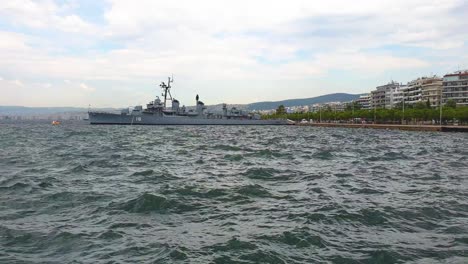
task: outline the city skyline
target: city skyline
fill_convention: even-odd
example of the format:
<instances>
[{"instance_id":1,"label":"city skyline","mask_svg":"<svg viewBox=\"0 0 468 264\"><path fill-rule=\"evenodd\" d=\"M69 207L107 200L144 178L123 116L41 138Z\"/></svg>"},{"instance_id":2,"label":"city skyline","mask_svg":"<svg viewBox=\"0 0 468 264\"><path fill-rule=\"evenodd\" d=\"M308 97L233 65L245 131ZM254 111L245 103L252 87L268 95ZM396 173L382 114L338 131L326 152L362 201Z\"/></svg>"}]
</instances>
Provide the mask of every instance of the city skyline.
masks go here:
<instances>
[{"instance_id":1,"label":"city skyline","mask_svg":"<svg viewBox=\"0 0 468 264\"><path fill-rule=\"evenodd\" d=\"M174 96L186 105L192 105L196 94L207 104L228 103L246 103L310 97L339 92L358 94L367 93L374 88L391 80L405 83L422 76L442 75L467 67L468 55L462 51L467 49L468 28L463 16L468 12L468 4L463 1L356 1L352 3L334 0L319 4L308 1L290 1L283 3L237 1L233 4L208 1L170 3L166 1L24 1L0 3L0 105L49 106L118 107L145 103L157 96L159 83L174 73Z\"/></svg>"}]
</instances>

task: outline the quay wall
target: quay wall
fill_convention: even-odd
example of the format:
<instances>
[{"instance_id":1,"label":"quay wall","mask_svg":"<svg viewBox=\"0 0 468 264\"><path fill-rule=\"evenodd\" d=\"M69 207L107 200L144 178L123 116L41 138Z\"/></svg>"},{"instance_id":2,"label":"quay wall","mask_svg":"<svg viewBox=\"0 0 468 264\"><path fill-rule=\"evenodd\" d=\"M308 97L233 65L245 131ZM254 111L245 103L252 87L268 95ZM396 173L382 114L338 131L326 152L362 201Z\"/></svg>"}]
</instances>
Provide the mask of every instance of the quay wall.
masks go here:
<instances>
[{"instance_id":1,"label":"quay wall","mask_svg":"<svg viewBox=\"0 0 468 264\"><path fill-rule=\"evenodd\" d=\"M384 129L400 130L415 131L432 131L453 132L468 132L468 126L448 126L426 125L405 125L383 124L357 124L335 123L298 123L295 125L302 126L329 127L359 128Z\"/></svg>"}]
</instances>

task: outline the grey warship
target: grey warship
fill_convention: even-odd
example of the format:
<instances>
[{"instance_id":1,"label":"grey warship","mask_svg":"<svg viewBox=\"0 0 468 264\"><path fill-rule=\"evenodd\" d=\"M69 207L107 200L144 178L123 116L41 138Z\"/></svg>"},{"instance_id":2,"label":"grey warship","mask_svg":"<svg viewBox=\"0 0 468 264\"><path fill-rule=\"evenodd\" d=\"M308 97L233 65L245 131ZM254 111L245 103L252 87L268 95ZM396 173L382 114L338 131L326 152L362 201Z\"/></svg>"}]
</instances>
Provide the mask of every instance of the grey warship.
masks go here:
<instances>
[{"instance_id":1,"label":"grey warship","mask_svg":"<svg viewBox=\"0 0 468 264\"><path fill-rule=\"evenodd\" d=\"M118 113L91 111L88 112L90 124L95 125L99 124L118 125L287 125L288 121L284 119L268 120L262 120L259 114L247 113L234 107L229 110L226 104L223 104L222 113L209 113L203 102L199 100L199 96L196 94L196 104L195 109L188 110L185 106L180 107L180 102L171 96L171 83L174 81L169 76L167 84L163 82L160 85L162 92L163 99L161 100L158 95L155 100L148 103L145 110L142 106L135 106L131 111L127 108ZM171 107L166 103L171 100Z\"/></svg>"}]
</instances>

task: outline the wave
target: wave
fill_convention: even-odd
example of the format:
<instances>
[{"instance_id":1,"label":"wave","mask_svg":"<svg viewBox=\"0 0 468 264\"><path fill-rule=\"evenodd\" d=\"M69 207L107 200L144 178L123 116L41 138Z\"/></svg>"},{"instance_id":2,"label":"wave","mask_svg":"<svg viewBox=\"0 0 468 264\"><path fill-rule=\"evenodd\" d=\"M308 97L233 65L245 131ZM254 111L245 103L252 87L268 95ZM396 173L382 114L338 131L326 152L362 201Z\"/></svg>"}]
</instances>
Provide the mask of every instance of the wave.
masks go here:
<instances>
[{"instance_id":1,"label":"wave","mask_svg":"<svg viewBox=\"0 0 468 264\"><path fill-rule=\"evenodd\" d=\"M354 213L341 209L336 212L331 214L332 218L337 221L342 222L358 222L365 225L370 226L382 226L388 222L387 215L383 212L378 210L372 209L362 209Z\"/></svg>"},{"instance_id":2,"label":"wave","mask_svg":"<svg viewBox=\"0 0 468 264\"><path fill-rule=\"evenodd\" d=\"M81 165L81 164L76 166L71 169L70 168L70 172L74 173L89 172L88 167L85 165Z\"/></svg>"},{"instance_id":3,"label":"wave","mask_svg":"<svg viewBox=\"0 0 468 264\"><path fill-rule=\"evenodd\" d=\"M17 182L12 185L6 186L0 186L0 190L13 190L27 189L31 188L31 185L27 183L19 182Z\"/></svg>"},{"instance_id":4,"label":"wave","mask_svg":"<svg viewBox=\"0 0 468 264\"><path fill-rule=\"evenodd\" d=\"M240 174L248 178L269 181L286 181L291 179L298 175L298 171L289 170L285 170L283 171L272 168L264 167L255 167L248 169Z\"/></svg>"},{"instance_id":5,"label":"wave","mask_svg":"<svg viewBox=\"0 0 468 264\"><path fill-rule=\"evenodd\" d=\"M291 231L286 231L280 234L271 236L261 236L256 238L260 239L265 240L276 243L281 243L285 244L299 248L311 247L312 246L320 248L324 248L328 246L329 243L323 239L320 235L315 234L311 234L307 228L303 228L301 229L295 229Z\"/></svg>"},{"instance_id":6,"label":"wave","mask_svg":"<svg viewBox=\"0 0 468 264\"><path fill-rule=\"evenodd\" d=\"M178 201L166 198L167 197L152 194L148 193L144 193L136 198L122 203L114 204L116 203L111 204L111 207L115 207L122 210L132 213L169 213L171 212L180 213L192 211L200 208L200 205L193 202L189 203L182 201Z\"/></svg>"},{"instance_id":7,"label":"wave","mask_svg":"<svg viewBox=\"0 0 468 264\"><path fill-rule=\"evenodd\" d=\"M319 150L312 154L312 156L314 159L325 160L330 160L334 159L334 155L332 150Z\"/></svg>"},{"instance_id":8,"label":"wave","mask_svg":"<svg viewBox=\"0 0 468 264\"><path fill-rule=\"evenodd\" d=\"M128 212L137 213L143 213L156 212L167 211L167 210L175 207L175 204L170 201L166 198L162 196L153 195L148 193L145 193L140 196L136 198L123 203L119 208Z\"/></svg>"},{"instance_id":9,"label":"wave","mask_svg":"<svg viewBox=\"0 0 468 264\"><path fill-rule=\"evenodd\" d=\"M187 249L186 249L182 247L178 247L170 252L169 255L173 260L177 260L181 261L189 259L188 258L188 256L186 252Z\"/></svg>"},{"instance_id":10,"label":"wave","mask_svg":"<svg viewBox=\"0 0 468 264\"><path fill-rule=\"evenodd\" d=\"M390 152L386 152L382 155L378 156L373 156L366 159L366 160L371 161L386 161L405 160L413 160L414 158L405 154L401 152L388 151Z\"/></svg>"},{"instance_id":11,"label":"wave","mask_svg":"<svg viewBox=\"0 0 468 264\"><path fill-rule=\"evenodd\" d=\"M271 193L265 188L260 185L256 184L254 185L247 185L237 188L237 193L248 196L255 197L272 197Z\"/></svg>"},{"instance_id":12,"label":"wave","mask_svg":"<svg viewBox=\"0 0 468 264\"><path fill-rule=\"evenodd\" d=\"M141 171L137 172L135 172L130 176L149 176L153 174L154 174L154 170L150 169Z\"/></svg>"},{"instance_id":13,"label":"wave","mask_svg":"<svg viewBox=\"0 0 468 264\"><path fill-rule=\"evenodd\" d=\"M123 233L122 235L120 232L112 230L107 230L99 235L98 238L102 239L109 240L119 239L123 237Z\"/></svg>"},{"instance_id":14,"label":"wave","mask_svg":"<svg viewBox=\"0 0 468 264\"><path fill-rule=\"evenodd\" d=\"M228 190L226 189L219 188L209 189L203 189L199 187L195 186L183 186L185 187L172 189L167 188L162 190L162 193L166 195L173 195L192 196L198 198L215 198L225 196L229 194Z\"/></svg>"},{"instance_id":15,"label":"wave","mask_svg":"<svg viewBox=\"0 0 468 264\"><path fill-rule=\"evenodd\" d=\"M244 155L247 157L267 158L281 158L292 159L294 158L292 154L288 153L283 153L279 151L267 149L262 149L258 150L255 150Z\"/></svg>"},{"instance_id":16,"label":"wave","mask_svg":"<svg viewBox=\"0 0 468 264\"><path fill-rule=\"evenodd\" d=\"M233 237L225 243L213 245L206 249L216 252L220 252L244 250L250 250L257 249L256 245L247 241L242 241L235 237Z\"/></svg>"},{"instance_id":17,"label":"wave","mask_svg":"<svg viewBox=\"0 0 468 264\"><path fill-rule=\"evenodd\" d=\"M245 156L237 154L235 155L228 154L224 156L224 159L230 161L240 161L245 158L243 157Z\"/></svg>"},{"instance_id":18,"label":"wave","mask_svg":"<svg viewBox=\"0 0 468 264\"><path fill-rule=\"evenodd\" d=\"M231 145L223 145L219 144L214 146L213 145L212 149L226 151L242 151L243 149L237 146Z\"/></svg>"}]
</instances>

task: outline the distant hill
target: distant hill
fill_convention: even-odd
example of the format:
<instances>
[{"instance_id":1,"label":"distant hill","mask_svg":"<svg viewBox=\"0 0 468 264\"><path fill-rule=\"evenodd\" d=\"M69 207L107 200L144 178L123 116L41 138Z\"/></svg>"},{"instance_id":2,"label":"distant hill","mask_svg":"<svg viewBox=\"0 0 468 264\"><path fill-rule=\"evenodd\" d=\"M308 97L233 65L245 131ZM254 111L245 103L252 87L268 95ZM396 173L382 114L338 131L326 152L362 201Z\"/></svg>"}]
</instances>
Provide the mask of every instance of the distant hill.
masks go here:
<instances>
[{"instance_id":1,"label":"distant hill","mask_svg":"<svg viewBox=\"0 0 468 264\"><path fill-rule=\"evenodd\" d=\"M279 105L283 105L287 107L310 105L318 103L337 102L345 102L357 99L361 95L342 93L335 93L316 97L301 99L293 99L270 102L259 102L248 104L230 104L229 107L237 107L238 109L253 110L265 110L276 109ZM17 116L43 116L61 114L86 114L89 108L69 107L35 107L13 106L0 106L0 116L4 115ZM207 106L208 110L214 112L218 112L222 111L222 104L215 105L211 105ZM118 108L105 108L97 109L93 108L92 110L105 111L118 111ZM189 109L194 107L188 107Z\"/></svg>"},{"instance_id":2,"label":"distant hill","mask_svg":"<svg viewBox=\"0 0 468 264\"><path fill-rule=\"evenodd\" d=\"M333 94L329 94L316 97L301 99L292 99L272 102L270 101L253 103L246 106L250 110L265 110L276 109L280 105L284 105L285 107L300 106L310 105L319 103L336 102L346 102L358 99L361 94L334 93Z\"/></svg>"},{"instance_id":3,"label":"distant hill","mask_svg":"<svg viewBox=\"0 0 468 264\"><path fill-rule=\"evenodd\" d=\"M87 113L89 108L69 107L35 107L13 106L0 106L0 115L24 116L35 116L52 115L64 113ZM93 109L93 110L106 111L114 111L119 109L109 108Z\"/></svg>"},{"instance_id":4,"label":"distant hill","mask_svg":"<svg viewBox=\"0 0 468 264\"><path fill-rule=\"evenodd\" d=\"M33 107L13 106L0 106L0 115L15 115L19 116L28 115L43 115L60 113L69 112L87 112L87 108L65 107Z\"/></svg>"}]
</instances>

